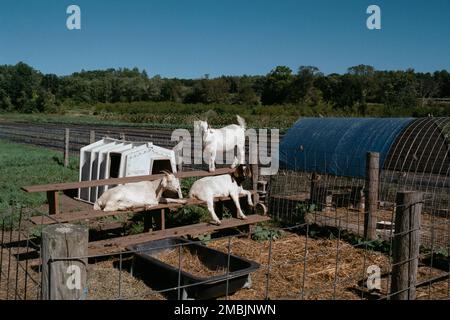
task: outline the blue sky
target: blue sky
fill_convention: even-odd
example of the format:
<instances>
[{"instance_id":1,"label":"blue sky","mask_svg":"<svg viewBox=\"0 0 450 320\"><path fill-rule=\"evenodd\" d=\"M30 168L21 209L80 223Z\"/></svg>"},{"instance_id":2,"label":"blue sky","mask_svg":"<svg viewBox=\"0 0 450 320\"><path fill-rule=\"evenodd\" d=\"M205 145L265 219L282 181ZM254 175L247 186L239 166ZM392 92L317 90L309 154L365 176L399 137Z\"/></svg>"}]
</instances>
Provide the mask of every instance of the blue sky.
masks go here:
<instances>
[{"instance_id":1,"label":"blue sky","mask_svg":"<svg viewBox=\"0 0 450 320\"><path fill-rule=\"evenodd\" d=\"M334 72L343 73L348 67L359 64L370 64L381 70L413 68L418 71L450 70L450 0L411 1L403 0L341 0L292 1L288 0L132 0L125 1L103 0L45 0L35 1L13 0L0 0L0 64L14 64L22 60L45 73L68 74L83 69L87 70L136 66L147 71L151 77L156 74L166 77L198 78L206 74L213 76L223 75L265 74L277 65L286 65L295 70L301 65L314 65L326 74ZM372 4L380 5L382 13L382 30L368 30L366 26L366 8ZM70 31L66 28L66 8L71 4L79 5L81 9L82 29Z\"/></svg>"}]
</instances>

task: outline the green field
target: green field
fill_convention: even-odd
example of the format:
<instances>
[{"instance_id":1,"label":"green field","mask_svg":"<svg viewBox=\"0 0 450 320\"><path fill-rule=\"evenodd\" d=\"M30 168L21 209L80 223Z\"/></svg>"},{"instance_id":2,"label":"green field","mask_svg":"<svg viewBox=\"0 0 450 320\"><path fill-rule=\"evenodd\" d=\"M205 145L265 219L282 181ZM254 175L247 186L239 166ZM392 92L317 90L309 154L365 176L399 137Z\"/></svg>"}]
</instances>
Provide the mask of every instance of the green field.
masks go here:
<instances>
[{"instance_id":1,"label":"green field","mask_svg":"<svg viewBox=\"0 0 450 320\"><path fill-rule=\"evenodd\" d=\"M0 214L0 229L4 220L5 228L9 228L10 220L8 218L12 209L17 209L20 207L26 208L26 210L35 209L43 205L47 202L45 193L27 193L21 190L21 186L78 181L78 157L71 157L68 169L63 166L63 158L61 153L47 149L18 144L0 140ZM208 213L204 207L189 206L169 216L167 222L168 226L178 225L181 223L196 223L201 220L208 220ZM129 233L138 232L143 228L142 217L138 217L130 227ZM186 197L191 184L196 180L194 179L183 179L182 184L183 193ZM12 215L13 219L13 225L16 226L18 221L18 210L14 210Z\"/></svg>"},{"instance_id":2,"label":"green field","mask_svg":"<svg viewBox=\"0 0 450 320\"><path fill-rule=\"evenodd\" d=\"M227 125L235 122L235 115L239 114L245 118L249 127L258 128L277 128L283 130L288 128L301 117L338 116L360 116L356 110L346 109L337 110L328 105L312 107L295 105L253 106L218 104L188 104L169 102L134 102L130 103L121 103L72 106L57 114L33 113L29 114L17 113L0 113L0 119L44 123L91 124L116 125L128 125L142 127L180 128L190 128L196 120L206 120L215 126ZM383 115L384 109L383 105L373 104L368 107L367 116L379 117Z\"/></svg>"},{"instance_id":3,"label":"green field","mask_svg":"<svg viewBox=\"0 0 450 320\"><path fill-rule=\"evenodd\" d=\"M81 124L123 125L141 127L164 128L191 128L195 120L206 120L214 126L221 126L236 122L234 115L238 114L245 118L249 128L277 128L284 132L301 117L362 117L356 108L348 108L336 109L327 104L323 104L315 106L289 105L256 106L217 104L187 104L171 102L132 102L130 103L98 103L94 105L79 105L62 108L58 114L35 113L0 113L0 119L25 122L42 123L75 124ZM447 103L424 108L416 107L405 109L390 110L381 104L368 104L364 117L403 117L407 116L422 117L431 114L435 116L450 116L450 107Z\"/></svg>"},{"instance_id":4,"label":"green field","mask_svg":"<svg viewBox=\"0 0 450 320\"><path fill-rule=\"evenodd\" d=\"M5 211L8 207L22 205L28 208L34 208L46 203L46 197L44 193L38 193L28 194L20 190L21 186L30 185L74 181L78 180L78 158L71 158L69 167L65 168L62 164L62 154L58 152L30 146L12 143L0 139L0 210Z\"/></svg>"}]
</instances>

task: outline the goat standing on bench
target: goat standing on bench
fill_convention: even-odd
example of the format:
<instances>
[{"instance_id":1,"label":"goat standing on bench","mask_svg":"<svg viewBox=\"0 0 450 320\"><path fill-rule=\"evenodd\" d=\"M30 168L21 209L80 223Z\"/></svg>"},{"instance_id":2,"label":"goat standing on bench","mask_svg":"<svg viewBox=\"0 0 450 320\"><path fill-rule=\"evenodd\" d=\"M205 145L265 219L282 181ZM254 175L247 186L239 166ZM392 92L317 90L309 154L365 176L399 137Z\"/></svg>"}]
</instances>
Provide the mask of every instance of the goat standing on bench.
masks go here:
<instances>
[{"instance_id":1,"label":"goat standing on bench","mask_svg":"<svg viewBox=\"0 0 450 320\"><path fill-rule=\"evenodd\" d=\"M161 179L150 181L145 181L134 183L130 183L118 186L108 190L99 197L94 205L94 210L113 211L121 211L136 208L146 208L158 205L164 191L169 191L177 193L180 199L182 198L181 187L178 179L173 174L166 171L162 172L166 175Z\"/></svg>"},{"instance_id":2,"label":"goat standing on bench","mask_svg":"<svg viewBox=\"0 0 450 320\"><path fill-rule=\"evenodd\" d=\"M189 198L196 199L206 202L209 213L210 212L212 219L211 224L220 225L221 223L214 210L214 197L230 197L236 205L237 211L237 217L241 219L246 219L246 217L243 213L240 205L239 198L240 195L246 195L247 197L248 204L253 207L252 195L250 191L243 189L241 185L244 180L252 175L249 167L244 165L239 165L233 173L215 176L205 177L195 181L190 190L189 194ZM171 199L167 199L168 202L181 203L186 203L186 200Z\"/></svg>"},{"instance_id":3,"label":"goat standing on bench","mask_svg":"<svg viewBox=\"0 0 450 320\"><path fill-rule=\"evenodd\" d=\"M237 119L238 125L234 124L218 129L212 129L206 121L199 121L199 129L202 135L203 143L203 153L206 157L208 162L210 172L215 172L215 164L217 153L229 152L234 151L235 145L237 148L237 157L235 157L232 165L232 169L238 165L244 164L245 160L245 137L246 123L244 119L237 114Z\"/></svg>"}]
</instances>

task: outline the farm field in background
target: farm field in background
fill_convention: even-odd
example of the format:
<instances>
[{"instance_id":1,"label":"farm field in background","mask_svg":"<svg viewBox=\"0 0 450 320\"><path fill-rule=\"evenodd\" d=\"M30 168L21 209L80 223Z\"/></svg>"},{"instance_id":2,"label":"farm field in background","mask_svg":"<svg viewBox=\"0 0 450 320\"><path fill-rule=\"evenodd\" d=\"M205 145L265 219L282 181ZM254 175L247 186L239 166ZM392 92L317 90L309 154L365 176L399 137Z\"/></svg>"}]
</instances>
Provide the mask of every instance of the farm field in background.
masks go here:
<instances>
[{"instance_id":1,"label":"farm field in background","mask_svg":"<svg viewBox=\"0 0 450 320\"><path fill-rule=\"evenodd\" d=\"M272 299L385 299L389 294L390 274L392 270L390 253L392 241L364 242L361 236L347 234L349 208L329 212L316 210L315 215L339 221L338 228L323 227L298 220L295 229L278 221L266 223L254 230L248 239L246 234L238 233L231 235L231 252L259 263L262 268L253 274L253 285L251 289L243 289L228 298L233 299L263 299L267 296ZM71 157L68 168L63 167L64 128L70 128L71 155L77 155L80 146L88 144L89 130L95 129L97 138L104 135L118 135L123 132L129 139L148 139L160 145L170 142L170 126L151 129L151 124L132 124L130 128L126 122L117 122L118 126L110 125L106 122L96 122L101 115L85 113L62 116L60 123L55 116L27 115L26 122L20 120L18 115L8 114L3 119L3 139L15 133L18 142L39 145L35 147L0 140L0 150L5 151L0 153L0 186L0 209L8 214L10 210L3 210L9 207L15 212L11 217L16 218L20 204L24 209L24 217L34 215L39 211L46 211L46 194L28 194L20 190L21 186L51 183L78 181L78 157ZM133 275L125 265L117 269L118 260L111 255L110 259L89 262L88 299L162 299L163 295L152 293L153 288ZM417 299L440 299L448 297L449 291L447 269L437 266L448 259L448 247L436 247L438 239L448 239L440 234L448 232L448 219L432 219L431 228L431 254L421 247L418 281ZM114 235L119 237L144 233L142 217L125 217L109 217L87 224L96 240ZM28 222L22 224L22 233L17 233L7 222L2 237L13 244L1 253L4 270L8 269L5 263L20 264L10 252L24 253L28 248L19 246L21 234L31 235L37 249L40 242L40 233L28 228ZM204 208L193 206L168 214L167 225L173 227L208 221ZM372 263L379 265L383 274L381 289L377 294L369 294L364 290L365 270ZM213 110L189 115L192 121L206 115L210 119L216 119L216 125L225 118L220 118ZM227 253L228 239L207 242L209 238L203 238L210 246ZM13 292L9 285L0 287L0 296L11 298ZM28 266L26 261L25 266L30 277L40 279L39 272ZM192 181L182 180L185 197ZM20 231L21 222L28 221L22 217L13 221ZM390 222L393 217L393 210L381 218ZM298 213L303 210L286 207L283 203L282 208ZM356 212L358 225L363 219L363 213ZM333 178L333 185L342 185L342 181ZM233 122L235 115L230 113L228 123ZM40 295L34 286L28 291ZM271 270L269 282L266 273L267 268ZM25 292L19 287L19 295L26 296ZM8 278L18 276L13 270ZM288 190L288 184L284 183L283 192ZM77 125L76 118L86 122ZM296 180L296 188L302 185ZM253 117L243 114L246 119ZM19 278L20 287L23 281ZM309 180L303 184L309 185ZM33 251L36 257L38 251Z\"/></svg>"},{"instance_id":2,"label":"farm field in background","mask_svg":"<svg viewBox=\"0 0 450 320\"><path fill-rule=\"evenodd\" d=\"M0 140L0 174L0 210L4 210L14 204L22 204L27 207L32 208L42 205L46 202L45 194L34 194L26 193L20 190L22 186L27 185L53 183L72 181L78 180L78 160L75 156L70 159L70 164L68 168L63 167L63 156L61 152L25 145L18 144Z\"/></svg>"},{"instance_id":3,"label":"farm field in background","mask_svg":"<svg viewBox=\"0 0 450 320\"><path fill-rule=\"evenodd\" d=\"M130 103L100 103L93 105L74 105L62 107L59 113L0 113L0 120L37 123L80 124L91 125L99 124L104 125L126 125L136 127L171 128L192 128L194 121L207 118L213 126L220 126L235 123L235 115L238 114L245 118L249 127L258 128L277 128L284 132L301 117L318 117L322 116L349 117L363 116L372 117L425 116L429 113L445 114L450 111L450 107L447 103L432 107L401 109L391 112L381 104L368 104L365 115L360 114L356 107L352 108L336 109L327 104L323 104L315 106L301 105L274 105L270 106L262 105L257 106L216 104L187 104L172 102L132 102Z\"/></svg>"}]
</instances>

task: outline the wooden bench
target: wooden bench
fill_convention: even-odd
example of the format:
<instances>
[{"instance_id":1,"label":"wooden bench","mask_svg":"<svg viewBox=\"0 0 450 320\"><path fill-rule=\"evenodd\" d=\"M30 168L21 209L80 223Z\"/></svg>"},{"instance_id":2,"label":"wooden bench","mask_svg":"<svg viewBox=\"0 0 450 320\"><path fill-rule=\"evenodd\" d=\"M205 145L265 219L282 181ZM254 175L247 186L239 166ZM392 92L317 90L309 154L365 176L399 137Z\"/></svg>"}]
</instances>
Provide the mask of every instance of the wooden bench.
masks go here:
<instances>
[{"instance_id":1,"label":"wooden bench","mask_svg":"<svg viewBox=\"0 0 450 320\"><path fill-rule=\"evenodd\" d=\"M270 220L270 217L257 214L251 214L253 215L248 215L246 220L231 218L223 219L221 225L214 225L207 223L201 223L172 228L133 235L126 236L90 242L88 248L89 255L96 255L114 253L125 250L130 246L146 242L172 237L187 236L191 236L193 237L205 234L209 234L221 230L238 227L247 226Z\"/></svg>"},{"instance_id":2,"label":"wooden bench","mask_svg":"<svg viewBox=\"0 0 450 320\"><path fill-rule=\"evenodd\" d=\"M140 243L135 241L143 240L147 241L159 239L171 236L176 236L209 233L223 229L240 226L249 226L252 224L269 220L269 217L256 214L249 215L247 220L242 220L233 218L229 219L224 219L221 226L217 226L205 223L165 229L165 215L166 209L176 209L188 205L201 205L206 204L202 201L191 199L185 204L171 203L161 203L156 206L147 208L138 208L127 211L119 211L109 212L94 210L92 205L90 205L92 209L70 212L61 212L60 205L59 191L74 190L98 186L115 185L144 181L151 181L163 178L165 174L157 174L150 175L77 182L28 186L22 187L23 191L31 193L38 192L46 192L49 206L48 215L35 216L30 219L32 223L39 225L46 225L58 223L66 223L78 221L88 221L111 216L142 213L149 216L144 217L144 231L150 231L149 224L147 217L151 217L151 214L158 211L160 212L160 224L161 230L148 232L138 235L128 236L94 242L90 242L89 247L90 254L110 252L110 248L123 249L129 245ZM215 172L201 171L188 171L176 173L175 176L180 179L184 178L213 176L232 173L235 169L229 168L219 168ZM255 204L259 202L257 191L252 189L252 196ZM219 197L214 199L215 202L219 202L230 201L230 197ZM257 178L257 175L253 175L253 180Z\"/></svg>"},{"instance_id":3,"label":"wooden bench","mask_svg":"<svg viewBox=\"0 0 450 320\"><path fill-rule=\"evenodd\" d=\"M104 179L98 180L64 183L49 184L41 185L25 186L21 188L24 191L29 193L42 192L46 192L49 208L49 215L60 213L59 202L59 191L76 190L86 188L99 186L114 185L145 181L152 181L160 179L164 177L164 174L156 174L154 175L149 175L129 177ZM179 178L197 177L216 176L214 175L228 174L234 172L234 169L228 168L222 168L215 171L216 172L200 171L188 171L176 173L175 176Z\"/></svg>"},{"instance_id":4,"label":"wooden bench","mask_svg":"<svg viewBox=\"0 0 450 320\"><path fill-rule=\"evenodd\" d=\"M87 221L101 218L111 216L140 213L140 212L144 212L161 211L162 215L161 217L162 229L165 229L165 209L175 209L190 205L202 205L207 204L203 201L192 199L188 199L186 204L170 203L163 203L147 208L136 208L132 210L122 211L112 211L88 210L79 211L49 215L34 216L30 218L31 222L37 225L46 225L60 223L66 223L78 221ZM213 202L218 202L230 200L230 197L216 197ZM243 194L239 197L245 197ZM252 191L253 194L256 194Z\"/></svg>"}]
</instances>

